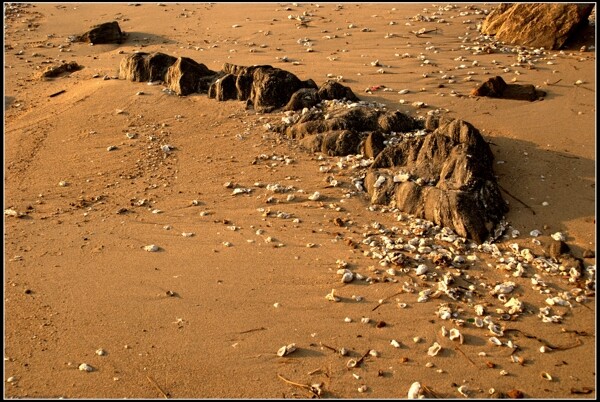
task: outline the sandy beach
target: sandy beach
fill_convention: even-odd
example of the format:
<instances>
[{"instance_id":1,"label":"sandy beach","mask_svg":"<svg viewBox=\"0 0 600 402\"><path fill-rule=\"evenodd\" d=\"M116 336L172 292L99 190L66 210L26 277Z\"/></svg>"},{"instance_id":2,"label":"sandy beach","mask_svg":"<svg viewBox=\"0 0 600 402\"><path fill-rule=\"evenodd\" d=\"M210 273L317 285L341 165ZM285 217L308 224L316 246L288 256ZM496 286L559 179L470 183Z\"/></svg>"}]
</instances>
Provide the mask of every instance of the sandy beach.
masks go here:
<instances>
[{"instance_id":1,"label":"sandy beach","mask_svg":"<svg viewBox=\"0 0 600 402\"><path fill-rule=\"evenodd\" d=\"M5 3L4 69L4 398L134 399L167 398L218 399L357 398L404 399L417 381L425 398L475 398L596 399L596 313L595 282L596 216L596 65L594 28L563 50L540 50L529 69L518 63L515 47L498 44L492 52L476 51L491 40L482 38L477 28L495 4L473 3L163 3ZM509 207L504 234L488 249L465 240L460 246L422 235L428 224L389 207L371 205L368 196L353 186L357 158L311 153L267 127L281 122L285 112L259 113L234 100L220 102L201 93L177 97L162 86L118 79L120 60L140 50L190 58L218 72L226 62L242 66L269 64L320 84L332 78L351 88L362 101L417 117L434 113L468 121L482 133L494 155L494 171ZM432 247L439 243L463 259L462 264L441 269L422 256L431 271L425 276L380 262L381 244L401 238L404 244ZM584 267L580 282L535 261L520 259L519 273L508 266L515 254L546 258L553 237L562 237ZM533 84L547 95L533 102L470 96L472 89L497 74L508 83ZM98 24L116 20L127 37L122 44L89 44L69 40ZM446 274L471 294L470 301L426 296ZM46 81L38 76L48 66L74 61L84 68ZM523 302L514 315L493 289L508 282L514 286L505 297ZM343 268L355 274L352 282L341 282Z\"/></svg>"}]
</instances>

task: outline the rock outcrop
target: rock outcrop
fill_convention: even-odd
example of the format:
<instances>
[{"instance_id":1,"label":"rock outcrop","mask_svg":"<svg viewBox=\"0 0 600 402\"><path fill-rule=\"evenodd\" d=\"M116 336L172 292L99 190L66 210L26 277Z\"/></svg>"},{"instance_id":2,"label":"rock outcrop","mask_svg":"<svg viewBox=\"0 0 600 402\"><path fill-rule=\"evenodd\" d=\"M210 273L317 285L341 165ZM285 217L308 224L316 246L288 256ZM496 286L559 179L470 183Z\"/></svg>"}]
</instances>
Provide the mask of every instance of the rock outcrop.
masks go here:
<instances>
[{"instance_id":1,"label":"rock outcrop","mask_svg":"<svg viewBox=\"0 0 600 402\"><path fill-rule=\"evenodd\" d=\"M559 3L503 3L491 11L483 23L481 29L482 34L495 36L495 39L509 44L533 47L542 47L556 50L561 48L570 39L579 32L579 29L588 24L588 18L592 11L594 3L577 4Z\"/></svg>"},{"instance_id":2,"label":"rock outcrop","mask_svg":"<svg viewBox=\"0 0 600 402\"><path fill-rule=\"evenodd\" d=\"M164 81L167 86L181 96L196 92L207 92L209 97L219 101L236 100L245 102L260 112L270 112L276 109L286 110L286 115L274 130L290 139L299 141L300 145L311 152L320 152L333 156L360 154L373 160L363 178L363 183L372 203L395 206L403 211L452 229L459 235L481 242L488 238L507 210L507 206L502 197L493 172L493 154L478 130L468 123L457 119L430 117L425 121L414 118L399 111L388 111L360 101L349 88L330 80L319 87L311 80L302 81L292 73L268 65L242 66L225 63L221 71L216 72L188 58L177 58L160 53L135 53L121 60L119 78L135 81ZM499 76L494 82L484 88L488 93L504 95L509 87Z\"/></svg>"},{"instance_id":3,"label":"rock outcrop","mask_svg":"<svg viewBox=\"0 0 600 402\"><path fill-rule=\"evenodd\" d=\"M500 76L496 76L489 79L476 88L471 93L472 96L483 96L495 98L500 98L518 100L524 100L533 101L542 98L546 95L546 92L541 90L536 89L534 85L528 84L507 84Z\"/></svg>"},{"instance_id":4,"label":"rock outcrop","mask_svg":"<svg viewBox=\"0 0 600 402\"><path fill-rule=\"evenodd\" d=\"M508 209L501 195L493 170L493 154L478 130L468 123L457 119L430 117L425 121L415 119L398 111L385 111L366 106L358 105L352 107L331 107L324 110L313 110L301 115L291 124L279 128L280 132L290 138L298 140L301 146L311 152L320 152L334 156L341 156L360 153L366 157L374 159L365 176L363 186L366 190L372 204L388 205L396 207L402 211L452 229L458 234L481 243L489 237Z\"/></svg>"},{"instance_id":5,"label":"rock outcrop","mask_svg":"<svg viewBox=\"0 0 600 402\"><path fill-rule=\"evenodd\" d=\"M112 21L93 26L89 31L75 37L75 41L82 42L88 42L94 44L109 44L113 43L120 44L125 40L126 36L121 30L117 21Z\"/></svg>"},{"instance_id":6,"label":"rock outcrop","mask_svg":"<svg viewBox=\"0 0 600 402\"><path fill-rule=\"evenodd\" d=\"M39 78L43 80L50 78L54 78L62 75L81 70L84 67L73 61L65 63L58 66L48 66L39 74Z\"/></svg>"}]
</instances>

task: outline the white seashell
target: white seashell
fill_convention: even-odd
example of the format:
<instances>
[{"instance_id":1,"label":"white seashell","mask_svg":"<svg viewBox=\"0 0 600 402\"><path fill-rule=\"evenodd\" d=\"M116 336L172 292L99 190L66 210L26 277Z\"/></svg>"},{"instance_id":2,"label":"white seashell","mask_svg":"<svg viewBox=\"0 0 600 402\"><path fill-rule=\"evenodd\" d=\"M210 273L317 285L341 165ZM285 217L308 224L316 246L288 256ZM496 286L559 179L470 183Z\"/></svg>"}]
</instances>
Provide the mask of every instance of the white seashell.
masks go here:
<instances>
[{"instance_id":1,"label":"white seashell","mask_svg":"<svg viewBox=\"0 0 600 402\"><path fill-rule=\"evenodd\" d=\"M422 389L421 384L418 382L414 382L409 389L408 394L408 399L419 399Z\"/></svg>"},{"instance_id":2,"label":"white seashell","mask_svg":"<svg viewBox=\"0 0 600 402\"><path fill-rule=\"evenodd\" d=\"M416 343L420 343L422 340L422 338L417 336L415 337L413 337L413 342Z\"/></svg>"},{"instance_id":3,"label":"white seashell","mask_svg":"<svg viewBox=\"0 0 600 402\"><path fill-rule=\"evenodd\" d=\"M458 331L459 330L454 328L449 331L449 339L452 340L458 339L460 344L463 344L464 340L464 338L462 334Z\"/></svg>"},{"instance_id":4,"label":"white seashell","mask_svg":"<svg viewBox=\"0 0 600 402\"><path fill-rule=\"evenodd\" d=\"M415 273L418 275L422 275L426 273L427 273L429 268L425 264L421 264L415 269Z\"/></svg>"},{"instance_id":5,"label":"white seashell","mask_svg":"<svg viewBox=\"0 0 600 402\"><path fill-rule=\"evenodd\" d=\"M351 323L353 321L351 317L345 317L344 320L344 322L349 323Z\"/></svg>"},{"instance_id":6,"label":"white seashell","mask_svg":"<svg viewBox=\"0 0 600 402\"><path fill-rule=\"evenodd\" d=\"M101 356L102 356L106 355L106 351L101 348L95 351L96 355Z\"/></svg>"},{"instance_id":7,"label":"white seashell","mask_svg":"<svg viewBox=\"0 0 600 402\"><path fill-rule=\"evenodd\" d=\"M462 395L466 397L468 397L468 391L466 385L462 385L456 389Z\"/></svg>"},{"instance_id":8,"label":"white seashell","mask_svg":"<svg viewBox=\"0 0 600 402\"><path fill-rule=\"evenodd\" d=\"M543 345L539 349L540 353L546 353L552 350L552 349Z\"/></svg>"},{"instance_id":9,"label":"white seashell","mask_svg":"<svg viewBox=\"0 0 600 402\"><path fill-rule=\"evenodd\" d=\"M370 350L369 353L370 356L375 357L379 357L379 355L380 355L378 351L374 350Z\"/></svg>"},{"instance_id":10,"label":"white seashell","mask_svg":"<svg viewBox=\"0 0 600 402\"><path fill-rule=\"evenodd\" d=\"M513 291L515 287L515 283L513 282L504 282L504 283L496 285L493 291L491 292L493 295L498 294L505 294L509 293Z\"/></svg>"},{"instance_id":11,"label":"white seashell","mask_svg":"<svg viewBox=\"0 0 600 402\"><path fill-rule=\"evenodd\" d=\"M282 347L278 350L277 355L281 357L288 355L297 350L295 343L293 343Z\"/></svg>"},{"instance_id":12,"label":"white seashell","mask_svg":"<svg viewBox=\"0 0 600 402\"><path fill-rule=\"evenodd\" d=\"M551 235L551 236L554 240L559 241L565 241L566 239L563 233L559 232L557 232Z\"/></svg>"},{"instance_id":13,"label":"white seashell","mask_svg":"<svg viewBox=\"0 0 600 402\"><path fill-rule=\"evenodd\" d=\"M313 194L308 197L308 199L312 201L316 201L320 199L321 198L321 194L317 191L316 190Z\"/></svg>"},{"instance_id":14,"label":"white seashell","mask_svg":"<svg viewBox=\"0 0 600 402\"><path fill-rule=\"evenodd\" d=\"M335 289L331 289L333 290L328 294L325 297L327 300L335 302L339 302L341 300L339 297L335 296Z\"/></svg>"},{"instance_id":15,"label":"white seashell","mask_svg":"<svg viewBox=\"0 0 600 402\"><path fill-rule=\"evenodd\" d=\"M80 371L84 371L89 372L93 371L95 369L93 367L85 363L81 363L78 368Z\"/></svg>"},{"instance_id":16,"label":"white seashell","mask_svg":"<svg viewBox=\"0 0 600 402\"><path fill-rule=\"evenodd\" d=\"M361 323L366 324L370 323L371 319L370 321L370 318L366 317L362 317L361 319Z\"/></svg>"},{"instance_id":17,"label":"white seashell","mask_svg":"<svg viewBox=\"0 0 600 402\"><path fill-rule=\"evenodd\" d=\"M449 336L448 335L448 330L444 327L446 326L442 326L441 329L441 333L443 337Z\"/></svg>"},{"instance_id":18,"label":"white seashell","mask_svg":"<svg viewBox=\"0 0 600 402\"><path fill-rule=\"evenodd\" d=\"M494 335L499 336L503 336L504 334L504 333L501 327L498 325L491 322L488 326L489 331Z\"/></svg>"},{"instance_id":19,"label":"white seashell","mask_svg":"<svg viewBox=\"0 0 600 402\"><path fill-rule=\"evenodd\" d=\"M435 356L440 352L442 348L440 344L436 342L434 342L434 343L428 350L427 354L430 356Z\"/></svg>"},{"instance_id":20,"label":"white seashell","mask_svg":"<svg viewBox=\"0 0 600 402\"><path fill-rule=\"evenodd\" d=\"M352 368L356 367L357 363L358 364L356 360L355 359L352 359L348 360L348 361L346 365L348 368Z\"/></svg>"},{"instance_id":21,"label":"white seashell","mask_svg":"<svg viewBox=\"0 0 600 402\"><path fill-rule=\"evenodd\" d=\"M536 237L540 236L542 233L542 232L536 229L535 229L530 232L530 234L531 236Z\"/></svg>"},{"instance_id":22,"label":"white seashell","mask_svg":"<svg viewBox=\"0 0 600 402\"><path fill-rule=\"evenodd\" d=\"M553 378L550 374L546 372L542 372L541 375L542 378L547 380L552 382Z\"/></svg>"},{"instance_id":23,"label":"white seashell","mask_svg":"<svg viewBox=\"0 0 600 402\"><path fill-rule=\"evenodd\" d=\"M476 327L481 328L484 326L484 322L483 321L480 317L476 317L474 320L474 323Z\"/></svg>"},{"instance_id":24,"label":"white seashell","mask_svg":"<svg viewBox=\"0 0 600 402\"><path fill-rule=\"evenodd\" d=\"M479 304L474 306L475 312L478 316L483 316L485 313L485 307L482 305Z\"/></svg>"},{"instance_id":25,"label":"white seashell","mask_svg":"<svg viewBox=\"0 0 600 402\"><path fill-rule=\"evenodd\" d=\"M148 245L143 247L144 250L150 252L155 252L159 250L159 247L155 245Z\"/></svg>"},{"instance_id":26,"label":"white seashell","mask_svg":"<svg viewBox=\"0 0 600 402\"><path fill-rule=\"evenodd\" d=\"M509 301L504 304L504 307L508 307L509 309L508 314L513 314L522 312L523 303L519 300L518 299L513 297Z\"/></svg>"},{"instance_id":27,"label":"white seashell","mask_svg":"<svg viewBox=\"0 0 600 402\"><path fill-rule=\"evenodd\" d=\"M509 374L506 370L502 370L498 373L503 376L507 376Z\"/></svg>"},{"instance_id":28,"label":"white seashell","mask_svg":"<svg viewBox=\"0 0 600 402\"><path fill-rule=\"evenodd\" d=\"M377 188L381 187L386 180L386 177L382 175L380 175L377 179L373 185L374 188Z\"/></svg>"},{"instance_id":29,"label":"white seashell","mask_svg":"<svg viewBox=\"0 0 600 402\"><path fill-rule=\"evenodd\" d=\"M502 346L503 343L497 338L495 337L491 337L490 339L489 337L489 342L497 346Z\"/></svg>"},{"instance_id":30,"label":"white seashell","mask_svg":"<svg viewBox=\"0 0 600 402\"><path fill-rule=\"evenodd\" d=\"M351 271L347 270L346 269L342 276L342 280L341 278L342 283L348 283L352 282L354 278L354 275Z\"/></svg>"},{"instance_id":31,"label":"white seashell","mask_svg":"<svg viewBox=\"0 0 600 402\"><path fill-rule=\"evenodd\" d=\"M356 390L360 393L366 392L368 389L368 387L366 385L362 385Z\"/></svg>"}]
</instances>

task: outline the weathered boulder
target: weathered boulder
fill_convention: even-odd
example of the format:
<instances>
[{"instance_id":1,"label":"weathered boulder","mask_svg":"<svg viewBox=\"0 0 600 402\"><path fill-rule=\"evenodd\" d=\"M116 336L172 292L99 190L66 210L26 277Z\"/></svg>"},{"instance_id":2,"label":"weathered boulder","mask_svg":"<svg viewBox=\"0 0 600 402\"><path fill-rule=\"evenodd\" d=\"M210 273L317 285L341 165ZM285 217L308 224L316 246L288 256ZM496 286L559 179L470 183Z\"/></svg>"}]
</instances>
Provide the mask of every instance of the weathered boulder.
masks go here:
<instances>
[{"instance_id":1,"label":"weathered boulder","mask_svg":"<svg viewBox=\"0 0 600 402\"><path fill-rule=\"evenodd\" d=\"M318 88L318 93L320 100L331 100L338 99L340 100L345 99L349 101L356 102L360 100L358 98L349 87L343 85L338 82L332 80L328 80Z\"/></svg>"},{"instance_id":2,"label":"weathered boulder","mask_svg":"<svg viewBox=\"0 0 600 402\"><path fill-rule=\"evenodd\" d=\"M121 44L125 40L126 36L121 30L117 21L112 21L93 26L89 31L75 37L75 41L82 42L88 42L94 44L108 44L112 43Z\"/></svg>"},{"instance_id":3,"label":"weathered boulder","mask_svg":"<svg viewBox=\"0 0 600 402\"><path fill-rule=\"evenodd\" d=\"M385 112L381 110L366 106L358 106L350 108L336 108L327 112L327 118L321 113L308 113L300 117L297 123L285 128L285 133L289 138L296 139L300 139L306 136L328 131L345 130L353 131L358 133L379 131L386 132L408 132L422 127L422 123L400 112Z\"/></svg>"},{"instance_id":4,"label":"weathered boulder","mask_svg":"<svg viewBox=\"0 0 600 402\"><path fill-rule=\"evenodd\" d=\"M217 79L209 86L208 93L208 98L213 98L219 101L234 100L238 98L238 92L236 88L236 84L237 76L232 74L226 74Z\"/></svg>"},{"instance_id":5,"label":"weathered boulder","mask_svg":"<svg viewBox=\"0 0 600 402\"><path fill-rule=\"evenodd\" d=\"M208 91L211 80L216 79L217 72L210 70L204 65L186 57L180 57L168 69L165 76L165 82L169 88L179 95L187 95L192 93Z\"/></svg>"},{"instance_id":6,"label":"weathered boulder","mask_svg":"<svg viewBox=\"0 0 600 402\"><path fill-rule=\"evenodd\" d=\"M434 130L423 136L407 137L395 145L386 147L375 159L365 180L365 186L371 198L372 203L391 204L403 211L453 229L457 234L481 242L487 239L507 210L507 206L502 197L493 172L493 154L478 130L468 123L457 119L431 117L426 125Z\"/></svg>"},{"instance_id":7,"label":"weathered boulder","mask_svg":"<svg viewBox=\"0 0 600 402\"><path fill-rule=\"evenodd\" d=\"M158 52L152 53L138 52L130 55L121 60L119 70L119 78L138 82L153 81L165 81L167 70L178 60L175 57Z\"/></svg>"},{"instance_id":8,"label":"weathered boulder","mask_svg":"<svg viewBox=\"0 0 600 402\"><path fill-rule=\"evenodd\" d=\"M39 78L43 80L50 78L54 78L64 74L66 74L80 70L84 67L73 61L65 63L58 66L49 66L44 69L40 74L39 72Z\"/></svg>"},{"instance_id":9,"label":"weathered boulder","mask_svg":"<svg viewBox=\"0 0 600 402\"><path fill-rule=\"evenodd\" d=\"M560 3L504 3L492 10L483 23L481 29L482 34L494 35L496 39L510 44L534 47L543 47L547 49L559 49L578 32L581 27L587 25L589 16L595 3L576 4Z\"/></svg>"},{"instance_id":10,"label":"weathered boulder","mask_svg":"<svg viewBox=\"0 0 600 402\"><path fill-rule=\"evenodd\" d=\"M496 76L489 79L476 88L470 93L474 96L483 96L497 98L534 101L544 97L547 92L536 89L534 85L528 84L507 84L500 76Z\"/></svg>"},{"instance_id":11,"label":"weathered boulder","mask_svg":"<svg viewBox=\"0 0 600 402\"><path fill-rule=\"evenodd\" d=\"M362 145L361 149L361 153L367 158L374 158L378 156L380 152L382 152L385 147L385 138L380 131L374 131L369 133Z\"/></svg>"},{"instance_id":12,"label":"weathered boulder","mask_svg":"<svg viewBox=\"0 0 600 402\"><path fill-rule=\"evenodd\" d=\"M301 88L293 94L289 101L284 108L285 111L296 111L301 110L305 108L310 108L317 105L320 101L317 89L313 88Z\"/></svg>"}]
</instances>

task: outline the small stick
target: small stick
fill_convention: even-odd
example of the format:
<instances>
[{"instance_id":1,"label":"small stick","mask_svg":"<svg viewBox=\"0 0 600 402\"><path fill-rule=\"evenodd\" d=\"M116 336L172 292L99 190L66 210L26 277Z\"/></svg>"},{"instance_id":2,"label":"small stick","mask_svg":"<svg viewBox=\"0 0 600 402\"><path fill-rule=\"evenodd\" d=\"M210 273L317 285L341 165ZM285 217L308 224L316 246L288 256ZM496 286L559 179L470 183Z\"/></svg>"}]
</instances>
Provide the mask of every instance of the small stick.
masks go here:
<instances>
[{"instance_id":1,"label":"small stick","mask_svg":"<svg viewBox=\"0 0 600 402\"><path fill-rule=\"evenodd\" d=\"M470 363L476 367L478 367L477 366L472 359L470 359L457 345L454 349L460 352Z\"/></svg>"},{"instance_id":2,"label":"small stick","mask_svg":"<svg viewBox=\"0 0 600 402\"><path fill-rule=\"evenodd\" d=\"M508 195L523 205L531 211L534 216L536 214L534 210L528 205L515 196L509 192L504 188L502 186L498 185L501 190L502 190Z\"/></svg>"},{"instance_id":3,"label":"small stick","mask_svg":"<svg viewBox=\"0 0 600 402\"><path fill-rule=\"evenodd\" d=\"M321 342L320 341L320 345L337 353L339 351L336 348L329 346Z\"/></svg>"},{"instance_id":4,"label":"small stick","mask_svg":"<svg viewBox=\"0 0 600 402\"><path fill-rule=\"evenodd\" d=\"M150 383L154 385L158 391L162 394L165 399L168 399L168 394L164 392L158 384L147 375L146 374L147 379L151 382Z\"/></svg>"},{"instance_id":5,"label":"small stick","mask_svg":"<svg viewBox=\"0 0 600 402\"><path fill-rule=\"evenodd\" d=\"M297 383L289 380L279 374L277 374L278 378L291 385L306 389L307 390L314 396L318 398L320 397L319 392L315 390L315 387L309 386L311 385Z\"/></svg>"},{"instance_id":6,"label":"small stick","mask_svg":"<svg viewBox=\"0 0 600 402\"><path fill-rule=\"evenodd\" d=\"M62 89L64 90L61 90L55 93L49 95L49 97L54 97L66 92L66 90Z\"/></svg>"},{"instance_id":7,"label":"small stick","mask_svg":"<svg viewBox=\"0 0 600 402\"><path fill-rule=\"evenodd\" d=\"M363 354L359 360L357 360L355 367L358 367L369 354L371 350L369 350L364 354Z\"/></svg>"},{"instance_id":8,"label":"small stick","mask_svg":"<svg viewBox=\"0 0 600 402\"><path fill-rule=\"evenodd\" d=\"M259 327L261 328L256 328L243 331L239 332L239 334L242 334L249 333L257 331L266 330L266 328L264 327Z\"/></svg>"},{"instance_id":9,"label":"small stick","mask_svg":"<svg viewBox=\"0 0 600 402\"><path fill-rule=\"evenodd\" d=\"M398 292L396 292L396 293L389 296L383 299L381 303L380 303L371 310L374 311L382 305L383 303L391 298L400 294L404 292L402 291Z\"/></svg>"},{"instance_id":10,"label":"small stick","mask_svg":"<svg viewBox=\"0 0 600 402\"><path fill-rule=\"evenodd\" d=\"M422 385L423 390L437 398L441 398L441 396L435 392L430 388L424 385Z\"/></svg>"}]
</instances>

